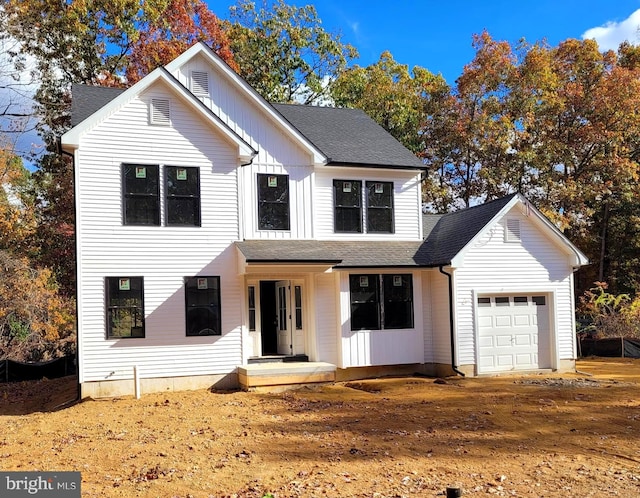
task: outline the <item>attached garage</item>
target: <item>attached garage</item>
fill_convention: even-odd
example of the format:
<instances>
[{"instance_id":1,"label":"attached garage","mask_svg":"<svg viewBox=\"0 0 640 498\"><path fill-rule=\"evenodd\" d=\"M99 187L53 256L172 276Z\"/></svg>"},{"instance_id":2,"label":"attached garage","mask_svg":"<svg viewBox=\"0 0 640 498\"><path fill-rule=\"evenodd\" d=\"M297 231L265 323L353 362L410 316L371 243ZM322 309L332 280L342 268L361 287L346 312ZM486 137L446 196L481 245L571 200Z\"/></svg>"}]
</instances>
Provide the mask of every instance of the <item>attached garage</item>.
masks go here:
<instances>
[{"instance_id":1,"label":"attached garage","mask_svg":"<svg viewBox=\"0 0 640 498\"><path fill-rule=\"evenodd\" d=\"M534 370L551 368L551 337L549 295L520 293L511 295L478 295L477 300L478 356L478 374L486 374L522 370Z\"/></svg>"}]
</instances>

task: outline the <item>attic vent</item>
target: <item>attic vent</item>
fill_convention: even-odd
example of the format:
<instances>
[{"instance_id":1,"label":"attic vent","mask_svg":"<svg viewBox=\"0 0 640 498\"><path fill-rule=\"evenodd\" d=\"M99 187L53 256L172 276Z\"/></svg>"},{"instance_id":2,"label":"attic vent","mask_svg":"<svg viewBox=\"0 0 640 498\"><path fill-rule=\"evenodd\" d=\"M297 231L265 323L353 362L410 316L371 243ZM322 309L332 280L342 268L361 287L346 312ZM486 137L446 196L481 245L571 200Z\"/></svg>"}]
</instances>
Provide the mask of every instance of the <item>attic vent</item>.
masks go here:
<instances>
[{"instance_id":1,"label":"attic vent","mask_svg":"<svg viewBox=\"0 0 640 498\"><path fill-rule=\"evenodd\" d=\"M152 99L150 107L150 120L151 124L164 125L170 125L170 99Z\"/></svg>"},{"instance_id":2,"label":"attic vent","mask_svg":"<svg viewBox=\"0 0 640 498\"><path fill-rule=\"evenodd\" d=\"M199 96L207 96L209 93L209 76L207 72L199 71L191 71L191 89L193 94Z\"/></svg>"},{"instance_id":3,"label":"attic vent","mask_svg":"<svg viewBox=\"0 0 640 498\"><path fill-rule=\"evenodd\" d=\"M505 238L505 242L517 242L521 240L520 219L507 219L506 223Z\"/></svg>"}]
</instances>

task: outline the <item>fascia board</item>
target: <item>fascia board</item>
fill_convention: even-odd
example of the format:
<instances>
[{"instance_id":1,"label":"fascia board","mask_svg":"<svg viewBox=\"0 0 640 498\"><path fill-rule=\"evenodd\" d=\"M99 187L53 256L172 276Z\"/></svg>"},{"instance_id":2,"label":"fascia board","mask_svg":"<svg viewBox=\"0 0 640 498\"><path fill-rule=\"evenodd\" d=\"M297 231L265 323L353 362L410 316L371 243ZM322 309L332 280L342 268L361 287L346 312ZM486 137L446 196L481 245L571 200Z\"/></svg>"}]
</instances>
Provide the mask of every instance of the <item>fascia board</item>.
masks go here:
<instances>
[{"instance_id":1,"label":"fascia board","mask_svg":"<svg viewBox=\"0 0 640 498\"><path fill-rule=\"evenodd\" d=\"M301 145L301 147L311 155L313 163L318 165L327 163L328 158L318 149L303 135L287 121L254 89L245 81L225 62L212 50L205 43L199 42L165 66L168 71L173 73L199 53L202 55L224 75L229 80L246 95L248 99L261 109L288 134Z\"/></svg>"},{"instance_id":2,"label":"fascia board","mask_svg":"<svg viewBox=\"0 0 640 498\"><path fill-rule=\"evenodd\" d=\"M521 194L517 194L514 198L501 209L459 252L451 261L451 266L455 268L459 267L463 264L464 257L470 248L474 246L475 242L482 237L517 204L528 205L530 213L534 215L538 226L544 230L549 237L557 241L562 248L570 255L572 266L577 267L583 266L589 263L588 258L556 227L536 208Z\"/></svg>"}]
</instances>

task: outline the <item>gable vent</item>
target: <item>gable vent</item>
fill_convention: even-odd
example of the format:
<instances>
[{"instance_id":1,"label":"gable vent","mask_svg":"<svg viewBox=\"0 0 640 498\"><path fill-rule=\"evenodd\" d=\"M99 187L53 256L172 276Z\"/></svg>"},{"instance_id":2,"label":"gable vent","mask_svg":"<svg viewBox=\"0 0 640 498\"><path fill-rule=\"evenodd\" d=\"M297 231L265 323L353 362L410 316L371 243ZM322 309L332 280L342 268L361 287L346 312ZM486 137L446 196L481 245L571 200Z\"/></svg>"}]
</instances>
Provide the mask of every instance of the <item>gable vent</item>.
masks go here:
<instances>
[{"instance_id":1,"label":"gable vent","mask_svg":"<svg viewBox=\"0 0 640 498\"><path fill-rule=\"evenodd\" d=\"M150 120L151 124L164 125L170 125L170 99L152 99L150 107Z\"/></svg>"},{"instance_id":2,"label":"gable vent","mask_svg":"<svg viewBox=\"0 0 640 498\"><path fill-rule=\"evenodd\" d=\"M209 93L209 75L207 72L199 71L191 71L191 89L193 94L200 96L207 96Z\"/></svg>"},{"instance_id":3,"label":"gable vent","mask_svg":"<svg viewBox=\"0 0 640 498\"><path fill-rule=\"evenodd\" d=\"M520 219L507 219L506 223L505 238L506 242L517 242L521 240L521 234Z\"/></svg>"}]
</instances>

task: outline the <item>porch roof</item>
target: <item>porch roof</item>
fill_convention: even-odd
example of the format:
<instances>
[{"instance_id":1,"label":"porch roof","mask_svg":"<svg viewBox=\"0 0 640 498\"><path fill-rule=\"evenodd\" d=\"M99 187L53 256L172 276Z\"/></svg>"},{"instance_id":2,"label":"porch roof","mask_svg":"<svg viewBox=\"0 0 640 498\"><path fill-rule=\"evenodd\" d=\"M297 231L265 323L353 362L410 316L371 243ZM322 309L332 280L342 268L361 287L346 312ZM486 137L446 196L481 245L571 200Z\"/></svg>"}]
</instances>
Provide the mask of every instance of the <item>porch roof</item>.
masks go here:
<instances>
[{"instance_id":1,"label":"porch roof","mask_svg":"<svg viewBox=\"0 0 640 498\"><path fill-rule=\"evenodd\" d=\"M409 267L426 266L417 257L422 241L329 241L307 240L246 240L234 243L245 259L246 263L270 264L324 264L336 268L383 267Z\"/></svg>"}]
</instances>

